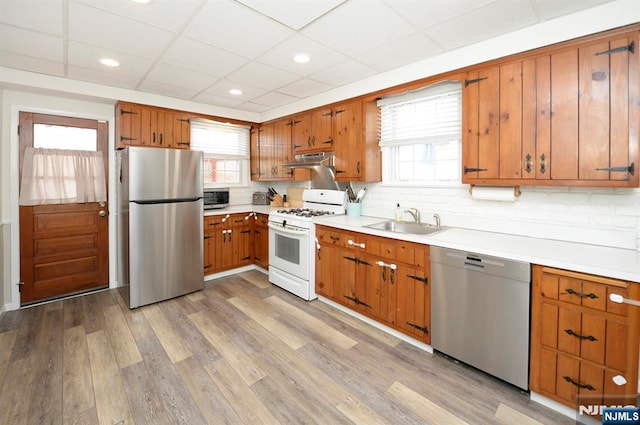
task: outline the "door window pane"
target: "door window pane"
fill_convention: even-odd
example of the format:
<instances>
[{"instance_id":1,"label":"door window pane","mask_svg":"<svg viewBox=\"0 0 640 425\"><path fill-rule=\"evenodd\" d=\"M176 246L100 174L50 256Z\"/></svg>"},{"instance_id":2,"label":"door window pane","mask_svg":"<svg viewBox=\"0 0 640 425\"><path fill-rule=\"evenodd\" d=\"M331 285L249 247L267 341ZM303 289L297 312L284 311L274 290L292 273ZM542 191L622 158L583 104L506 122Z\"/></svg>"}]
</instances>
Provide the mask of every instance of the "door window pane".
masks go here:
<instances>
[{"instance_id":1,"label":"door window pane","mask_svg":"<svg viewBox=\"0 0 640 425\"><path fill-rule=\"evenodd\" d=\"M34 133L33 148L63 149L76 150L97 151L97 130L93 129L44 124L39 124L35 123L33 127Z\"/></svg>"}]
</instances>

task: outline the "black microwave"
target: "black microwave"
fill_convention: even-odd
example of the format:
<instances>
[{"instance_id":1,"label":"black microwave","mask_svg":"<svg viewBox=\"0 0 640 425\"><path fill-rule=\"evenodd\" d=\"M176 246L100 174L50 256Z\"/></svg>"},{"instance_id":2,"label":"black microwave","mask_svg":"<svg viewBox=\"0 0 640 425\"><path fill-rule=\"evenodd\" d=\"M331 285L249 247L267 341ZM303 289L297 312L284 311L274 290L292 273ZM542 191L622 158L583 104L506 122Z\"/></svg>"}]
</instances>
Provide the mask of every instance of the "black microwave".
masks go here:
<instances>
[{"instance_id":1,"label":"black microwave","mask_svg":"<svg viewBox=\"0 0 640 425\"><path fill-rule=\"evenodd\" d=\"M204 203L204 210L219 209L223 208L228 207L229 203L229 188L205 188L203 197Z\"/></svg>"}]
</instances>

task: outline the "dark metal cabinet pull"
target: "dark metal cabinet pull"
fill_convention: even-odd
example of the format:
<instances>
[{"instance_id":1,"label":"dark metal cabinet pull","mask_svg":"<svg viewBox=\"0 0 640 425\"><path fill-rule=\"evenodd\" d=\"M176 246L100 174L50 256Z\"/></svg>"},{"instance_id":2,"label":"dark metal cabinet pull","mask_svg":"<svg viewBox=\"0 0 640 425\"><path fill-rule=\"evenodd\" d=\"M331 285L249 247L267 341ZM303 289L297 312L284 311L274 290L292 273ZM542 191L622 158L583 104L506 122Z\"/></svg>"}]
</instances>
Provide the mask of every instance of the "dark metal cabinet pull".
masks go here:
<instances>
[{"instance_id":1,"label":"dark metal cabinet pull","mask_svg":"<svg viewBox=\"0 0 640 425\"><path fill-rule=\"evenodd\" d=\"M531 160L532 158L533 157L529 154L527 154L525 158L526 160L526 165L525 170L527 173L531 173L533 165Z\"/></svg>"},{"instance_id":2,"label":"dark metal cabinet pull","mask_svg":"<svg viewBox=\"0 0 640 425\"><path fill-rule=\"evenodd\" d=\"M568 294L575 295L581 298L585 298L596 299L599 297L594 293L590 293L586 294L581 292L579 292L571 288L568 288L566 291Z\"/></svg>"},{"instance_id":3,"label":"dark metal cabinet pull","mask_svg":"<svg viewBox=\"0 0 640 425\"><path fill-rule=\"evenodd\" d=\"M540 172L544 175L547 169L546 162L546 158L545 154L541 154L540 157Z\"/></svg>"},{"instance_id":4,"label":"dark metal cabinet pull","mask_svg":"<svg viewBox=\"0 0 640 425\"><path fill-rule=\"evenodd\" d=\"M565 333L566 333L569 335L582 339L588 340L592 342L597 341L597 340L598 339L591 335L587 336L581 335L577 333L570 329L565 329Z\"/></svg>"},{"instance_id":5,"label":"dark metal cabinet pull","mask_svg":"<svg viewBox=\"0 0 640 425\"><path fill-rule=\"evenodd\" d=\"M591 391L594 391L595 389L596 388L589 384L581 384L578 382L574 381L571 377L567 376L563 376L563 379L568 382L574 385L579 388L587 389Z\"/></svg>"}]
</instances>

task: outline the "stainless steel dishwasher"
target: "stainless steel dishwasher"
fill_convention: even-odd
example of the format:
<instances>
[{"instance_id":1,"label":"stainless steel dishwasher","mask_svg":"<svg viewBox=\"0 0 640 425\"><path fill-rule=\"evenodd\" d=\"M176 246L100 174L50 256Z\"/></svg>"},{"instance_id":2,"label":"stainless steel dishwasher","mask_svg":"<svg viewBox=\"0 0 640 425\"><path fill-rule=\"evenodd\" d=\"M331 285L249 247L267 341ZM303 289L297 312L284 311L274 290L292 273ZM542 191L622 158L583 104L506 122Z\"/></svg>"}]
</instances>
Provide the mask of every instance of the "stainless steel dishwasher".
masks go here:
<instances>
[{"instance_id":1,"label":"stainless steel dishwasher","mask_svg":"<svg viewBox=\"0 0 640 425\"><path fill-rule=\"evenodd\" d=\"M431 269L431 316L432 327L431 342L434 349L475 367L523 389L528 390L529 359L530 286L531 272L529 263L504 259L438 247L430 247Z\"/></svg>"}]
</instances>

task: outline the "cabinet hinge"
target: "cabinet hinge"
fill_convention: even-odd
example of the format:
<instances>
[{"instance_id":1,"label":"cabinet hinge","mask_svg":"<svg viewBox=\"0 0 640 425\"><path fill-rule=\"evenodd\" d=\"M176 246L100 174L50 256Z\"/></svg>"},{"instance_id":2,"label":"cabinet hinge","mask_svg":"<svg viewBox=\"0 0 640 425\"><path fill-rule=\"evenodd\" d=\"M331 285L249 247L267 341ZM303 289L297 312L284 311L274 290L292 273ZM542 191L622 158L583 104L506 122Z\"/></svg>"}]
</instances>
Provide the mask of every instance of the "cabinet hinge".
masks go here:
<instances>
[{"instance_id":1,"label":"cabinet hinge","mask_svg":"<svg viewBox=\"0 0 640 425\"><path fill-rule=\"evenodd\" d=\"M634 175L635 170L635 166L633 162L628 166L606 167L600 168L596 168L596 171L600 171L619 172L626 172L632 175Z\"/></svg>"},{"instance_id":2,"label":"cabinet hinge","mask_svg":"<svg viewBox=\"0 0 640 425\"><path fill-rule=\"evenodd\" d=\"M185 118L178 118L177 120L181 122L190 123L190 120Z\"/></svg>"},{"instance_id":3,"label":"cabinet hinge","mask_svg":"<svg viewBox=\"0 0 640 425\"><path fill-rule=\"evenodd\" d=\"M635 53L635 42L633 41L628 45L610 49L605 51L596 53L595 55L607 55L628 51L631 53Z\"/></svg>"},{"instance_id":4,"label":"cabinet hinge","mask_svg":"<svg viewBox=\"0 0 640 425\"><path fill-rule=\"evenodd\" d=\"M464 170L464 174L466 174L470 172L479 172L486 171L489 169L483 168L474 168L466 167L465 165Z\"/></svg>"},{"instance_id":5,"label":"cabinet hinge","mask_svg":"<svg viewBox=\"0 0 640 425\"><path fill-rule=\"evenodd\" d=\"M249 256L247 256L240 259L244 261L245 260L249 260L252 258Z\"/></svg>"},{"instance_id":6,"label":"cabinet hinge","mask_svg":"<svg viewBox=\"0 0 640 425\"><path fill-rule=\"evenodd\" d=\"M120 136L120 140L121 142L126 141L133 141L138 139L130 137L124 136Z\"/></svg>"},{"instance_id":7,"label":"cabinet hinge","mask_svg":"<svg viewBox=\"0 0 640 425\"><path fill-rule=\"evenodd\" d=\"M487 77L483 77L474 79L466 80L465 81L465 87L469 86L468 85L477 83L483 80L485 80L489 78Z\"/></svg>"},{"instance_id":8,"label":"cabinet hinge","mask_svg":"<svg viewBox=\"0 0 640 425\"><path fill-rule=\"evenodd\" d=\"M426 326L421 326L417 324L410 322L406 322L406 324L420 331L422 331L425 335L428 334L428 330Z\"/></svg>"},{"instance_id":9,"label":"cabinet hinge","mask_svg":"<svg viewBox=\"0 0 640 425\"><path fill-rule=\"evenodd\" d=\"M426 277L421 277L414 275L407 275L407 277L408 277L415 280L422 282L426 284L428 283L428 278Z\"/></svg>"},{"instance_id":10,"label":"cabinet hinge","mask_svg":"<svg viewBox=\"0 0 640 425\"><path fill-rule=\"evenodd\" d=\"M18 125L17 128L17 135L20 135L20 125Z\"/></svg>"},{"instance_id":11,"label":"cabinet hinge","mask_svg":"<svg viewBox=\"0 0 640 425\"><path fill-rule=\"evenodd\" d=\"M121 112L121 115L128 114L137 114L137 112L125 110L123 109L119 112Z\"/></svg>"}]
</instances>

